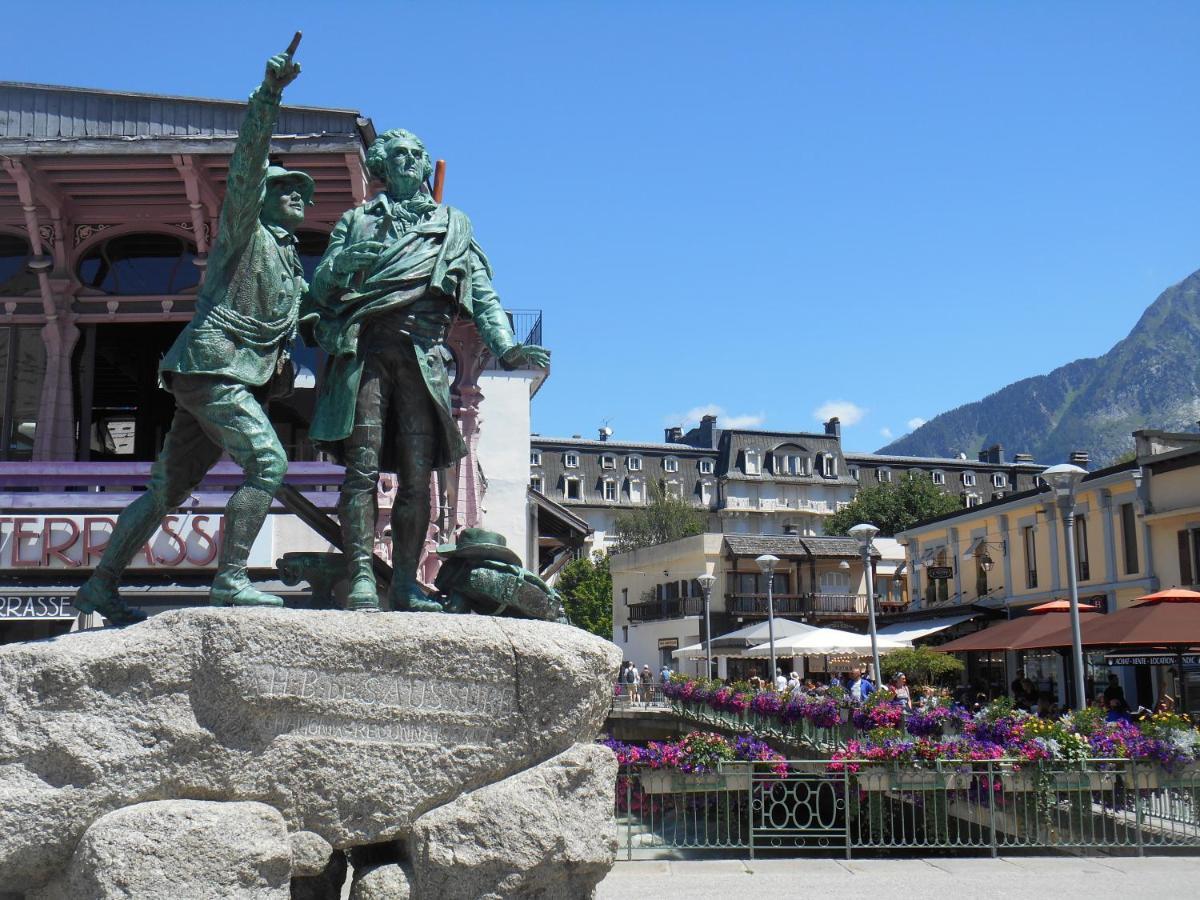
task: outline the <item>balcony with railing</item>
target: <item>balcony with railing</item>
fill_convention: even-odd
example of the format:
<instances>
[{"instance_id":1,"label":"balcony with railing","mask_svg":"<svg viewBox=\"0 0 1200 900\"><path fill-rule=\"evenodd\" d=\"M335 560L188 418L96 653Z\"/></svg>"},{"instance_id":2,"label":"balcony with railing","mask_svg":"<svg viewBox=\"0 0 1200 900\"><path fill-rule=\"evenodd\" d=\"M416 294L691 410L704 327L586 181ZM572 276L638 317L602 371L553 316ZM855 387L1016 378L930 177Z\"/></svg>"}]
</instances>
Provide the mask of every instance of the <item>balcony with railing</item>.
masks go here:
<instances>
[{"instance_id":1,"label":"balcony with railing","mask_svg":"<svg viewBox=\"0 0 1200 900\"><path fill-rule=\"evenodd\" d=\"M847 594L813 593L798 594L776 593L772 599L774 614L779 616L834 617L867 616L866 594ZM743 594L726 593L726 610L730 615L745 616L767 616L768 597L766 593Z\"/></svg>"},{"instance_id":2,"label":"balcony with railing","mask_svg":"<svg viewBox=\"0 0 1200 900\"><path fill-rule=\"evenodd\" d=\"M682 618L686 616L698 616L703 614L703 599L698 597L668 599L631 603L628 608L630 623L638 623Z\"/></svg>"}]
</instances>

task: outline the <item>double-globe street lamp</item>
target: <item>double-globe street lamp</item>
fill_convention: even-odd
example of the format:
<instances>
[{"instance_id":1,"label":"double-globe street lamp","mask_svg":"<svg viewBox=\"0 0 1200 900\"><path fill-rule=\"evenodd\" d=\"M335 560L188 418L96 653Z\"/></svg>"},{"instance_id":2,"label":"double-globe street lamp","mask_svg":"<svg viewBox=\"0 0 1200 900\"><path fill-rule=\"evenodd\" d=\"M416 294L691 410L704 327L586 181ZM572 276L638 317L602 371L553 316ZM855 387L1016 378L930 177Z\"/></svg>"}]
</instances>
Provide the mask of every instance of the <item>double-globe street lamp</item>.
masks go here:
<instances>
[{"instance_id":1,"label":"double-globe street lamp","mask_svg":"<svg viewBox=\"0 0 1200 900\"><path fill-rule=\"evenodd\" d=\"M1054 495L1062 519L1066 548L1069 590L1069 602L1075 688L1075 705L1077 709L1085 709L1087 704L1084 661L1082 648L1075 539L1075 495L1077 486L1087 473L1085 469L1071 464L1060 464L1048 468L1039 475L1048 483Z\"/></svg>"},{"instance_id":2,"label":"double-globe street lamp","mask_svg":"<svg viewBox=\"0 0 1200 900\"><path fill-rule=\"evenodd\" d=\"M769 682L773 688L776 684L777 671L776 665L773 607L773 576L776 565L780 562L779 557L769 554L763 554L756 559L757 564L767 580L767 597L768 631L770 654L770 669Z\"/></svg>"},{"instance_id":3,"label":"double-globe street lamp","mask_svg":"<svg viewBox=\"0 0 1200 900\"><path fill-rule=\"evenodd\" d=\"M873 574L870 558L873 538L879 533L879 528L870 523L862 523L849 529L848 534L858 541L866 580L868 622L875 681L877 685L881 679L881 671L875 613Z\"/></svg>"},{"instance_id":4,"label":"double-globe street lamp","mask_svg":"<svg viewBox=\"0 0 1200 900\"><path fill-rule=\"evenodd\" d=\"M706 668L705 678L709 679L713 677L712 664L713 660L712 651L712 639L710 618L711 590L717 578L713 575L706 572L696 577L702 589L704 606L705 642Z\"/></svg>"}]
</instances>

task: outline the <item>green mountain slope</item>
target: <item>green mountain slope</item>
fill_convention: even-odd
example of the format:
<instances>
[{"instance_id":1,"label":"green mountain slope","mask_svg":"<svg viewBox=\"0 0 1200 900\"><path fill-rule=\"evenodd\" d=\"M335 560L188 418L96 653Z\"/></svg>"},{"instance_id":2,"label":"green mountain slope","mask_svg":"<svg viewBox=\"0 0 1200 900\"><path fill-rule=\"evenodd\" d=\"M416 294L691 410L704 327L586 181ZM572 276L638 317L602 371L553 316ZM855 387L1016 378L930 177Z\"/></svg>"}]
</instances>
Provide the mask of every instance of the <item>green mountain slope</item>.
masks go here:
<instances>
[{"instance_id":1,"label":"green mountain slope","mask_svg":"<svg viewBox=\"0 0 1200 900\"><path fill-rule=\"evenodd\" d=\"M962 451L973 457L979 448L1000 442L1008 452L1031 452L1037 461L1049 464L1065 461L1071 450L1088 450L1094 467L1107 465L1132 448L1130 433L1140 427L1192 432L1200 416L1200 271L1162 292L1126 337L1100 358L1076 360L1047 374L1021 380L977 401L936 416L920 428L878 450L882 453L909 455L954 455Z\"/></svg>"}]
</instances>

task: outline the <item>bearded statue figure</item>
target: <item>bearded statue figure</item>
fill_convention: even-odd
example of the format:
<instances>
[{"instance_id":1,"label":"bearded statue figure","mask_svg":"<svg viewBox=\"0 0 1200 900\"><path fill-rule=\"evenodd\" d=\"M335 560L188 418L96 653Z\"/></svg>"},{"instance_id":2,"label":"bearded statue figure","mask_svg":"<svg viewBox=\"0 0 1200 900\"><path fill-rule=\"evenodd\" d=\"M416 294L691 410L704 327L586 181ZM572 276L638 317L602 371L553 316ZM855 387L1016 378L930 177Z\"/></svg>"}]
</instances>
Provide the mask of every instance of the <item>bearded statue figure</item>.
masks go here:
<instances>
[{"instance_id":1,"label":"bearded statue figure","mask_svg":"<svg viewBox=\"0 0 1200 900\"><path fill-rule=\"evenodd\" d=\"M353 609L378 609L379 604L372 564L377 486L380 470L397 472L398 488L392 512L393 576L388 603L393 610L440 611L441 605L427 596L415 578L430 519L429 487L432 471L453 464L468 452L452 413L444 340L455 316L471 317L487 347L505 368L548 365L549 353L541 347L518 344L491 282L491 267L473 236L471 222L460 210L434 202L425 186L433 167L422 142L407 130L392 130L380 135L368 152L367 169L388 188L364 205L346 212L337 224L301 309L301 329L308 343L319 346L329 355L309 434L318 446L333 453L347 468L338 507L350 579L349 606Z\"/></svg>"}]
</instances>

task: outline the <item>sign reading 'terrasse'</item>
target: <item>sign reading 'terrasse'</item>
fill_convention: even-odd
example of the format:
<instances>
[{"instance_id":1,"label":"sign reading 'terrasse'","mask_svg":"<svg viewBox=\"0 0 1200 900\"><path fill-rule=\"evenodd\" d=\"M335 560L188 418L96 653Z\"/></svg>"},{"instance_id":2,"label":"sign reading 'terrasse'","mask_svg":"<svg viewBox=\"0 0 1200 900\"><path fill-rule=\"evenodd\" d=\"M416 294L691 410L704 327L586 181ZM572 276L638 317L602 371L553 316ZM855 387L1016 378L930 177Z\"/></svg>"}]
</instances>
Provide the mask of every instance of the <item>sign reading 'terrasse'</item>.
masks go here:
<instances>
[{"instance_id":1,"label":"sign reading 'terrasse'","mask_svg":"<svg viewBox=\"0 0 1200 900\"><path fill-rule=\"evenodd\" d=\"M21 619L68 620L76 618L78 613L72 604L72 596L50 596L0 593L0 620L8 620Z\"/></svg>"}]
</instances>

